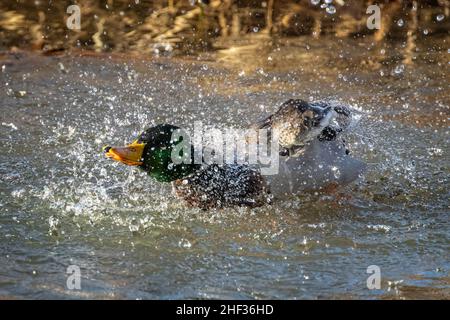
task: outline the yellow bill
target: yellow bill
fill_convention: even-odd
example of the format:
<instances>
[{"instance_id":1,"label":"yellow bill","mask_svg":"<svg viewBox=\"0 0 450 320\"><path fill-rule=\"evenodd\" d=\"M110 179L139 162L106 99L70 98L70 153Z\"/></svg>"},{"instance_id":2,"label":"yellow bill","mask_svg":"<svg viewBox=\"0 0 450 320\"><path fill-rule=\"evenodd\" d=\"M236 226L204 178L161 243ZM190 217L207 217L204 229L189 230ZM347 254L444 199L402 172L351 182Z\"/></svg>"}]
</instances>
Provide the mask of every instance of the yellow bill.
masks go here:
<instances>
[{"instance_id":1,"label":"yellow bill","mask_svg":"<svg viewBox=\"0 0 450 320\"><path fill-rule=\"evenodd\" d=\"M137 140L132 143L128 145L123 147L109 146L105 146L103 149L105 156L119 162L132 166L138 166L143 164L142 160L143 150L144 152L145 143L139 143Z\"/></svg>"}]
</instances>

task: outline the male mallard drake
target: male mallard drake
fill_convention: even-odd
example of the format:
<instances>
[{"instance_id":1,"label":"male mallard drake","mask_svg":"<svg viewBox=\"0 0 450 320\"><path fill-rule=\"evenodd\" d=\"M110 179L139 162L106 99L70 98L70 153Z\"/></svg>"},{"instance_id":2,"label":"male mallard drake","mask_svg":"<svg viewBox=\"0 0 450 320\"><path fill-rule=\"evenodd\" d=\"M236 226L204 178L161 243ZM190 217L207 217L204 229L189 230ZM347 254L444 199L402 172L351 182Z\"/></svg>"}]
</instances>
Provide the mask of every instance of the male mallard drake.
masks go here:
<instances>
[{"instance_id":1,"label":"male mallard drake","mask_svg":"<svg viewBox=\"0 0 450 320\"><path fill-rule=\"evenodd\" d=\"M201 165L195 163L193 146L189 144L191 161L177 161L185 156L179 147L184 138L172 134L181 128L168 124L161 124L147 129L130 145L123 147L104 147L105 156L132 166L138 166L159 182L171 182L176 195L186 201L189 205L206 209L218 207L241 206L258 207L271 201L272 197L281 198L309 190L319 190L331 185L344 185L356 179L365 167L364 163L349 156L346 147L335 138L341 130L342 123L331 123L341 113L349 117L349 111L321 105L310 105L300 100L289 100L274 114L257 126L273 130L281 128L279 145L286 150L280 152L279 173L272 175L262 175L258 167L244 164L221 164Z\"/></svg>"},{"instance_id":2,"label":"male mallard drake","mask_svg":"<svg viewBox=\"0 0 450 320\"><path fill-rule=\"evenodd\" d=\"M195 163L194 158L194 151L192 146L190 163L178 163L176 157L183 158L182 152L176 154L175 159L172 153L182 141L182 137L173 141L172 134L181 128L168 124L161 124L145 130L131 145L123 147L104 147L105 156L128 165L137 166L145 171L152 177L161 182L171 182L176 195L185 200L189 205L206 209L217 207L242 206L256 207L268 202L270 198L265 180L259 171L246 165L234 164L212 164L206 167Z\"/></svg>"}]
</instances>

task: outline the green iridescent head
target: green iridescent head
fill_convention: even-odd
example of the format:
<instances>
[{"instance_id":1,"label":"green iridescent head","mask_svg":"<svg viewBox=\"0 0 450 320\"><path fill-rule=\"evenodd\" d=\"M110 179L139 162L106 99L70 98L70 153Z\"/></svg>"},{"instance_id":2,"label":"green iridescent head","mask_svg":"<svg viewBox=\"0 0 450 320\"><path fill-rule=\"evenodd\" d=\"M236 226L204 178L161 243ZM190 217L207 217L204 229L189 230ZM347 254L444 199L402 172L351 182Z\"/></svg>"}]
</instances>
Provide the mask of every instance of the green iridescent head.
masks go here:
<instances>
[{"instance_id":1,"label":"green iridescent head","mask_svg":"<svg viewBox=\"0 0 450 320\"><path fill-rule=\"evenodd\" d=\"M133 166L137 166L145 171L152 177L161 182L168 182L183 178L199 169L200 165L194 164L193 148L190 144L182 145L189 142L184 140L186 135L182 133L181 128L168 124L160 124L144 131L135 141L128 145L123 147L112 147L108 146L103 149L106 156L122 163ZM186 152L186 147L190 149L190 152Z\"/></svg>"}]
</instances>

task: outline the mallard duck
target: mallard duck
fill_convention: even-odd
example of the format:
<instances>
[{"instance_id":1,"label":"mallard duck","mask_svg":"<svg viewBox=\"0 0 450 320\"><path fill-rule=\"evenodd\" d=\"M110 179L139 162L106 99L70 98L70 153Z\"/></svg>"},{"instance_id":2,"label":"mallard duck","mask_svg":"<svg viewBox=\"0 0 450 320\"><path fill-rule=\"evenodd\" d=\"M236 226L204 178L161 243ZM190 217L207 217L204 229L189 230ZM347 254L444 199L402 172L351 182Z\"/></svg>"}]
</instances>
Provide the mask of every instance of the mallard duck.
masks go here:
<instances>
[{"instance_id":1,"label":"mallard duck","mask_svg":"<svg viewBox=\"0 0 450 320\"><path fill-rule=\"evenodd\" d=\"M192 150L191 155L190 163L179 163L183 156L182 151L174 156L173 152L182 142L183 138L173 140L172 135L179 127L168 124L160 124L146 130L133 142L127 146L121 147L104 146L104 152L106 156L122 163L132 166L137 166L145 171L156 180L162 182L171 182L176 195L185 200L187 204L204 209L234 206L242 206L255 207L260 206L270 201L270 195L264 178L258 170L247 165L233 164L225 164L221 165L215 164L204 166L195 163L193 146L190 146Z\"/></svg>"},{"instance_id":2,"label":"mallard duck","mask_svg":"<svg viewBox=\"0 0 450 320\"><path fill-rule=\"evenodd\" d=\"M175 194L189 205L205 209L238 206L258 207L271 202L273 198L284 198L307 191L324 189L331 185L344 185L354 180L364 171L365 165L360 161L349 157L347 148L336 137L341 128L332 126L331 122L338 112L325 106L305 106L305 102L299 103L289 100L275 114L261 122L256 126L274 129L282 127L279 145L289 152L280 151L279 172L273 175L263 175L257 166L242 164L216 164L204 165L195 163L193 145L187 144L192 152L185 152L178 147L183 143L183 137L172 134L181 128L168 124L162 124L148 128L132 143L123 147L104 146L105 156L131 166L136 166L145 171L153 178L161 182L171 182ZM292 106L300 106L297 111L292 111ZM301 120L301 127L294 124ZM281 124L284 120L287 124L285 128ZM289 132L290 127L295 133ZM186 155L191 158L186 160Z\"/></svg>"}]
</instances>

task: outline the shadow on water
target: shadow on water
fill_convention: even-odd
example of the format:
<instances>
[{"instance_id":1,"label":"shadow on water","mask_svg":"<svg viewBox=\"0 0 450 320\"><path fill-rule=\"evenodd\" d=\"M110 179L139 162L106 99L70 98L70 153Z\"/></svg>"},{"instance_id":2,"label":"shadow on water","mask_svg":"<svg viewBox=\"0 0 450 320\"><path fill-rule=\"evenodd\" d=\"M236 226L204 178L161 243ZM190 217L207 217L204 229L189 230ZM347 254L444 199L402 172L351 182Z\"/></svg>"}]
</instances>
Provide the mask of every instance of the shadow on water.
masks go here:
<instances>
[{"instance_id":1,"label":"shadow on water","mask_svg":"<svg viewBox=\"0 0 450 320\"><path fill-rule=\"evenodd\" d=\"M271 31L252 33L254 20L245 20L240 5L220 17L220 9L194 7L206 15L215 13L219 24L229 20L229 29L209 38L208 51L177 42L171 55L154 48L156 34L118 41L97 53L95 41L85 44L92 52L75 48L72 42L93 35L75 35L59 44L49 36L37 46L44 54L14 48L0 53L0 98L2 109L0 132L0 266L0 296L28 298L308 298L378 298L382 299L449 298L449 147L448 132L449 107L448 40L439 32L449 24L446 16L441 25L435 21L440 7L417 13L418 24L408 15L406 24L389 33L350 37L340 28L327 34L326 15L320 25L320 38L310 32L319 30L313 19L310 28L298 29L287 23L284 8L275 6L272 23L263 15L258 29ZM369 164L367 175L343 190L346 200L316 194L307 194L252 210L241 208L206 211L187 208L171 195L170 186L154 182L143 173L108 161L100 151L105 143L128 143L147 125L168 122L190 128L195 120L226 126L244 127L275 110L280 103L293 96L311 100L333 100L352 106L358 119L345 137L353 154ZM3 2L0 20L10 17L18 27L7 33L21 35L20 28L29 28L31 8L13 9L14 4ZM121 21L153 31L145 22L150 11L137 12L130 5L112 13L128 12ZM67 291L65 269L72 264L82 267L82 291ZM367 290L367 266L376 264L382 269L382 290ZM182 5L169 10L162 4L150 14L181 14ZM114 7L122 2L105 1L101 6L88 6L94 15L106 5ZM119 40L129 33L123 25L116 25ZM237 21L232 12L239 12L239 37L232 37ZM3 44L7 49L18 40L9 35ZM63 4L51 4L59 9L48 14L64 15ZM59 45L66 49L53 56L47 54ZM430 19L429 33L424 34L427 12ZM105 21L104 28L109 31L115 20ZM109 40L103 36L100 51ZM25 44L33 43L25 35Z\"/></svg>"}]
</instances>

